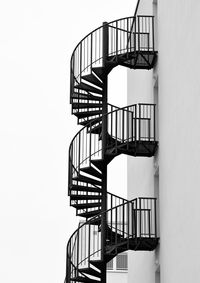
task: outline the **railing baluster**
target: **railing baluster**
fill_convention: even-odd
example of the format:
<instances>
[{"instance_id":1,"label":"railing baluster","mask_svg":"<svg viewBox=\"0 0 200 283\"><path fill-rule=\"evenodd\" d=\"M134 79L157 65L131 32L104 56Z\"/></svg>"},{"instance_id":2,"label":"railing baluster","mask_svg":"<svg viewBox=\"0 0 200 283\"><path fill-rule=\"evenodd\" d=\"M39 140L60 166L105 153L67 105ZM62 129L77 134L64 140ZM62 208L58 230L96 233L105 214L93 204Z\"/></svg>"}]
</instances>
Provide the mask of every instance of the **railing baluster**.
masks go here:
<instances>
[{"instance_id":1,"label":"railing baluster","mask_svg":"<svg viewBox=\"0 0 200 283\"><path fill-rule=\"evenodd\" d=\"M150 142L151 136L151 131L150 127L151 121L152 120L148 119L148 129L149 127L148 132L148 139Z\"/></svg>"},{"instance_id":2,"label":"railing baluster","mask_svg":"<svg viewBox=\"0 0 200 283\"><path fill-rule=\"evenodd\" d=\"M116 20L116 56L118 56L118 23Z\"/></svg>"},{"instance_id":3,"label":"railing baluster","mask_svg":"<svg viewBox=\"0 0 200 283\"><path fill-rule=\"evenodd\" d=\"M115 129L115 153L117 153L117 139L118 125L118 117L117 112L119 111L116 111L116 119L115 124L116 122Z\"/></svg>"},{"instance_id":4,"label":"railing baluster","mask_svg":"<svg viewBox=\"0 0 200 283\"><path fill-rule=\"evenodd\" d=\"M153 141L157 140L156 139L156 106L154 103L153 108L153 124L154 132Z\"/></svg>"},{"instance_id":5,"label":"railing baluster","mask_svg":"<svg viewBox=\"0 0 200 283\"><path fill-rule=\"evenodd\" d=\"M129 150L129 113L127 110L127 150Z\"/></svg>"},{"instance_id":6,"label":"railing baluster","mask_svg":"<svg viewBox=\"0 0 200 283\"><path fill-rule=\"evenodd\" d=\"M90 65L90 73L92 73L92 69L93 57L93 32L90 37L91 39L90 46L91 44L90 49L90 54L91 52L90 57L90 62L91 60Z\"/></svg>"},{"instance_id":7,"label":"railing baluster","mask_svg":"<svg viewBox=\"0 0 200 283\"><path fill-rule=\"evenodd\" d=\"M122 141L124 144L124 110L122 110Z\"/></svg>"},{"instance_id":8,"label":"railing baluster","mask_svg":"<svg viewBox=\"0 0 200 283\"><path fill-rule=\"evenodd\" d=\"M141 198L139 198L139 220L140 218L139 226L140 224L139 229L139 236L141 239L142 227L142 221L141 208Z\"/></svg>"},{"instance_id":9,"label":"railing baluster","mask_svg":"<svg viewBox=\"0 0 200 283\"><path fill-rule=\"evenodd\" d=\"M140 51L140 18L138 15L138 51Z\"/></svg>"},{"instance_id":10,"label":"railing baluster","mask_svg":"<svg viewBox=\"0 0 200 283\"><path fill-rule=\"evenodd\" d=\"M150 17L152 18L152 51L156 50L154 48L154 16Z\"/></svg>"},{"instance_id":11,"label":"railing baluster","mask_svg":"<svg viewBox=\"0 0 200 283\"><path fill-rule=\"evenodd\" d=\"M157 238L157 213L156 200L158 199L154 198L154 210L155 224L155 238Z\"/></svg>"},{"instance_id":12,"label":"railing baluster","mask_svg":"<svg viewBox=\"0 0 200 283\"><path fill-rule=\"evenodd\" d=\"M117 244L117 231L118 233L117 229L118 219L118 215L117 208L114 210L116 211L115 214L115 244ZM111 232L112 234L112 231Z\"/></svg>"},{"instance_id":13,"label":"railing baluster","mask_svg":"<svg viewBox=\"0 0 200 283\"><path fill-rule=\"evenodd\" d=\"M127 249L129 249L129 239L131 238L130 235L130 217L129 219L130 215L130 209L129 208L130 202L127 202Z\"/></svg>"},{"instance_id":14,"label":"railing baluster","mask_svg":"<svg viewBox=\"0 0 200 283\"><path fill-rule=\"evenodd\" d=\"M91 237L91 225L89 222L88 226L89 226L88 230L89 228L88 235L89 233L88 242L88 262L90 262L90 256L91 252L90 251Z\"/></svg>"}]
</instances>

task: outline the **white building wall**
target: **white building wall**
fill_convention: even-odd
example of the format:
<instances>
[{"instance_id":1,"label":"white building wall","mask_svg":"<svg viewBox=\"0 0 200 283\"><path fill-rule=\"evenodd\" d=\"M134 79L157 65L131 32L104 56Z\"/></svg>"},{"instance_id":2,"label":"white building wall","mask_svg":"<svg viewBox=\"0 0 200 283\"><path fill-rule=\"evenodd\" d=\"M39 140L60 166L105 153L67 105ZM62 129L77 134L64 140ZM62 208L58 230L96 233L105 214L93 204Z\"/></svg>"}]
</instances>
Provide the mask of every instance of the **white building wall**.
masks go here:
<instances>
[{"instance_id":1,"label":"white building wall","mask_svg":"<svg viewBox=\"0 0 200 283\"><path fill-rule=\"evenodd\" d=\"M200 228L200 210L199 201L200 193L199 189L200 185L200 130L200 77L199 73L200 59L199 53L200 45L199 29L200 25L200 2L195 0L186 1L182 0L158 0L158 29L157 33L158 55L157 73L158 77L159 131L159 158L155 159L133 158L128 158L128 198L143 195L147 195L154 192L159 197L160 239L160 247L153 253L129 252L129 267L128 282L149 283L155 282L168 283L177 283L200 282L200 250L198 243ZM128 71L128 103L143 102L148 98L154 100L156 90L155 85L155 73L142 71ZM152 4L151 0L141 0L140 14L145 14L147 9L147 2ZM154 175L154 168L155 164L159 164L159 177ZM160 263L160 280L159 273L154 272ZM141 13L143 8L145 12Z\"/></svg>"},{"instance_id":2,"label":"white building wall","mask_svg":"<svg viewBox=\"0 0 200 283\"><path fill-rule=\"evenodd\" d=\"M127 282L127 272L120 272L114 271L116 272L108 271L107 272L107 283L118 283Z\"/></svg>"},{"instance_id":3,"label":"white building wall","mask_svg":"<svg viewBox=\"0 0 200 283\"><path fill-rule=\"evenodd\" d=\"M154 196L154 158L136 157L128 157L127 183L128 187L128 197L129 199L137 197L148 197ZM128 70L128 81L127 86L128 100L128 104L139 103L154 103L154 99L153 84L155 83L154 74L152 70ZM140 252L129 251L129 258L128 265L129 269L128 276L128 283L136 282L141 283L150 283L155 281L155 257L154 252ZM144 1L140 3L138 10L138 15L152 15L152 5L151 1L144 0Z\"/></svg>"},{"instance_id":4,"label":"white building wall","mask_svg":"<svg viewBox=\"0 0 200 283\"><path fill-rule=\"evenodd\" d=\"M140 157L128 157L127 168L128 176L127 180L128 190L128 199L132 199L136 197L150 197L154 196L154 158ZM139 103L153 103L153 90L152 86L153 82L153 71L139 70L128 70L128 104ZM149 283L154 282L155 275L154 258L154 252L141 252L129 251L129 262L128 266L129 270L128 275L128 283L136 282L141 283Z\"/></svg>"},{"instance_id":5,"label":"white building wall","mask_svg":"<svg viewBox=\"0 0 200 283\"><path fill-rule=\"evenodd\" d=\"M200 185L200 116L200 77L199 73L200 59L199 51L200 49L200 38L199 34L200 20L200 2L195 0L186 1L180 0L158 0L159 64L159 94L160 106L159 110L160 138L160 222L161 243L160 250L161 272L161 283L172 282L200 282L200 249L198 244L200 229L200 207L199 205L200 193L199 189Z\"/></svg>"}]
</instances>

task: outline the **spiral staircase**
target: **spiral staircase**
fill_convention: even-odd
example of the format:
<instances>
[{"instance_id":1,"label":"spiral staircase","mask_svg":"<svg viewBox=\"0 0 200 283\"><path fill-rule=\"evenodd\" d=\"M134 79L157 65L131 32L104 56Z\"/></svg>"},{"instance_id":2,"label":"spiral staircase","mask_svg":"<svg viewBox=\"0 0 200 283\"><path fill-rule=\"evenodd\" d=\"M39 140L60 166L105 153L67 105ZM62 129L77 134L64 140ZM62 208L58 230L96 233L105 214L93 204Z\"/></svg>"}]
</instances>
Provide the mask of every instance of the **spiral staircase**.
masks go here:
<instances>
[{"instance_id":1,"label":"spiral staircase","mask_svg":"<svg viewBox=\"0 0 200 283\"><path fill-rule=\"evenodd\" d=\"M78 118L78 124L84 126L73 139L69 148L68 194L70 198L70 205L76 208L76 214L84 220L70 238L67 245L66 268L66 274L65 283L80 282L106 282L106 264L118 254L127 250L136 250L151 251L155 249L158 243L156 224L156 198L143 197L131 200L127 200L111 193L107 192L107 166L117 155L124 154L132 156L151 157L155 154L158 144L155 131L156 117L156 104L141 103L127 106L122 108L109 104L107 100L107 83L108 75L114 67L119 65L134 69L150 69L154 67L156 61L157 53L154 49L154 16L135 16L121 19L108 23L104 23L81 40L74 50L71 60L70 102L72 106L72 113Z\"/></svg>"}]
</instances>

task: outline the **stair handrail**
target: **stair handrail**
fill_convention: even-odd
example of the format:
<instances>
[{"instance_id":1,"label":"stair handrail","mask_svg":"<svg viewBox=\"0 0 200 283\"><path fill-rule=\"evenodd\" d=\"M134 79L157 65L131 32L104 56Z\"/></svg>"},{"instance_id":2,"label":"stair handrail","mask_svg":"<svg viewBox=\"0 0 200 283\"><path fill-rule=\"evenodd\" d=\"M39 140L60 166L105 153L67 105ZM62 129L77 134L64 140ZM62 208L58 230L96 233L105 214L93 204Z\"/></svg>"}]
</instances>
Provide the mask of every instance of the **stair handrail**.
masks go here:
<instances>
[{"instance_id":1,"label":"stair handrail","mask_svg":"<svg viewBox=\"0 0 200 283\"><path fill-rule=\"evenodd\" d=\"M112 106L119 108L115 110L114 110L100 116L101 117L96 118L89 122L82 128L78 131L76 135L75 135L70 143L69 147L69 149L74 140L79 134L83 129L88 128L89 125L95 123L95 121L97 121L102 118L102 117L110 114L120 110L124 110L128 112L132 112L131 111L124 109L130 107L137 105L138 104L130 104L132 105L125 106L120 108L114 105ZM108 103L111 105L113 104Z\"/></svg>"},{"instance_id":2,"label":"stair handrail","mask_svg":"<svg viewBox=\"0 0 200 283\"><path fill-rule=\"evenodd\" d=\"M103 25L102 25L98 27L93 30L81 39L75 47L72 53L72 56L70 57L73 57L73 55L78 46L80 45L83 40L84 40L93 33L99 29L103 27ZM130 17L125 17L117 19L118 20L114 20L112 21L107 23L108 25L118 21L122 21L121 20L134 18L134 16L128 16Z\"/></svg>"},{"instance_id":3,"label":"stair handrail","mask_svg":"<svg viewBox=\"0 0 200 283\"><path fill-rule=\"evenodd\" d=\"M74 87L74 78L79 78L83 72L95 64L95 65L102 60L103 55L100 43L100 39L98 44L99 45L94 45L97 46L99 47L98 54L97 56L96 47L95 48L95 56L92 55L94 55L92 46L94 41L97 44L98 39L95 36L99 36L99 39L101 36L100 32L102 28L103 30L103 25L100 26L89 33L84 37L78 43L74 49L70 60L70 72L71 78L70 103L71 101L72 91ZM131 33L132 31L132 27L136 21L135 20L134 16L129 16L131 17L126 17L115 20L108 23L106 24L111 25L115 23L116 23L116 27L118 22L127 20L127 21L131 20L132 22L130 23L131 27ZM85 51L85 47L86 46L87 53L87 59L84 57L84 62L82 62L82 47ZM78 57L77 64L76 62L76 67L74 67L74 59L76 60L75 56ZM118 47L116 43L116 55L118 52ZM129 40L130 36L127 36L127 40ZM75 74L76 69L77 71L77 77ZM96 39L94 40L93 39L93 35ZM127 33L127 30L123 31ZM94 33L99 33L98 35ZM85 57L85 52L84 50L84 55ZM113 54L113 50L111 53ZM78 52L78 54L75 53Z\"/></svg>"},{"instance_id":4,"label":"stair handrail","mask_svg":"<svg viewBox=\"0 0 200 283\"><path fill-rule=\"evenodd\" d=\"M69 154L68 152L69 160L69 165L71 164L76 172L78 167L79 169L80 167L80 165L84 162L79 163L77 167L73 166L71 155L71 151L73 144L74 140L80 135L80 133L87 129L87 128L92 126L94 124L100 119L101 119L105 116L107 116L118 111L132 112L126 109L136 106L136 104L132 104L127 106L119 108L118 108L105 114L101 115L101 117L96 118L89 122L82 128L81 128L73 138L69 146ZM69 180L68 181L70 180L70 173L71 175L70 169L70 165L69 167L69 172L68 176ZM91 157L91 155L88 155L87 158L84 159L84 161ZM97 150L93 155L100 151L101 150ZM110 105L115 107L117 107L113 105L111 103Z\"/></svg>"},{"instance_id":5,"label":"stair handrail","mask_svg":"<svg viewBox=\"0 0 200 283\"><path fill-rule=\"evenodd\" d=\"M110 208L105 211L101 212L98 214L94 216L79 226L73 233L69 239L67 245L67 259L69 259L72 257L71 250L69 252L69 248L71 240L76 233L79 233L79 231L83 226L95 224L93 224L95 220L97 220L103 216L103 215L107 214L113 210L117 210L119 208L132 203L136 202L136 208L133 209L140 212L140 222L141 220L141 212L146 210L148 210L141 207L141 201L144 200L154 200L154 208L153 206L147 209L150 211L154 212L154 217L156 217L156 198L154 197L139 197L131 200L126 200L126 202L122 204L120 204L114 207ZM88 256L80 261L75 268L78 270L78 266L84 261L91 257L91 254L88 255ZM135 223L136 231L134 232L136 233L131 236L135 235L136 239L138 237L137 226L138 226L137 222L137 218L136 216ZM156 227L154 227L155 231L155 235L154 232L152 235L156 238L157 238L156 229ZM130 238L130 234L128 230L128 234L127 232L123 233L128 235L128 239ZM94 252L93 254L98 252L102 249L100 248L99 250ZM155 220L151 220L151 221L155 221L154 225L157 225ZM141 236L141 229L140 231L140 238ZM71 264L74 264L72 263L74 262L70 261ZM113 227L111 225L111 231ZM149 236L151 237L151 233ZM117 228L113 229L116 230L116 229ZM139 202L139 207L138 205ZM149 229L150 231L150 226Z\"/></svg>"},{"instance_id":6,"label":"stair handrail","mask_svg":"<svg viewBox=\"0 0 200 283\"><path fill-rule=\"evenodd\" d=\"M112 202L113 204L113 200L112 197L113 197L117 199L119 200L117 201L123 201L123 203L124 203L128 200L124 198L114 194L110 192L107 192L107 196L110 196L111 200L110 198L110 202L107 198L107 207L111 207L109 206ZM87 207L86 209L84 208L82 213L87 212ZM114 201L115 203L116 201L117 200Z\"/></svg>"},{"instance_id":7,"label":"stair handrail","mask_svg":"<svg viewBox=\"0 0 200 283\"><path fill-rule=\"evenodd\" d=\"M69 251L69 247L71 240L76 233L78 233L79 230L84 226L88 225L96 219L98 219L101 215L102 217L102 214L108 213L110 211L114 209L117 209L119 207L132 202L138 199L136 198L135 198L131 200L127 200L126 203L121 204L114 207L106 210L106 211L101 212L91 218L79 226L73 233L70 237L68 241L66 250L67 250L67 257L68 259L71 255L68 253ZM78 266L75 267L78 268Z\"/></svg>"}]
</instances>

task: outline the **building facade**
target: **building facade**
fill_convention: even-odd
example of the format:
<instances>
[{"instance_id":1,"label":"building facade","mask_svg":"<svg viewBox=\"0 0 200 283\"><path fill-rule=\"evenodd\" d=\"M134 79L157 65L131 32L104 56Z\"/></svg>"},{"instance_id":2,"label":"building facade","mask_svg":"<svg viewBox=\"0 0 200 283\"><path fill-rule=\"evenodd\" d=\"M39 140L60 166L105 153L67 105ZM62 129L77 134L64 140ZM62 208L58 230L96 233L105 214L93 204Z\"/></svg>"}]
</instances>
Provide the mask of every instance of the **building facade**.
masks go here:
<instances>
[{"instance_id":1,"label":"building facade","mask_svg":"<svg viewBox=\"0 0 200 283\"><path fill-rule=\"evenodd\" d=\"M200 114L199 110L200 100L199 66L200 60L198 53L200 49L199 27L200 23L200 2L195 0L188 1L176 0L140 0L139 4L138 13L154 15L156 49L158 53L157 62L152 70L146 71L134 70L128 70L128 104L141 100L156 104L157 113L156 126L156 138L159 142L157 152L153 159L133 159L128 157L128 198L140 195L154 195L158 200L158 225L159 245L153 253L146 252L134 253L129 251L129 261L128 282L152 283L199 282L200 278L199 264L200 260L200 249L198 245L200 214L199 198L200 194L198 189L200 182L199 174L200 170L200 164L199 160L200 152L199 138Z\"/></svg>"}]
</instances>

